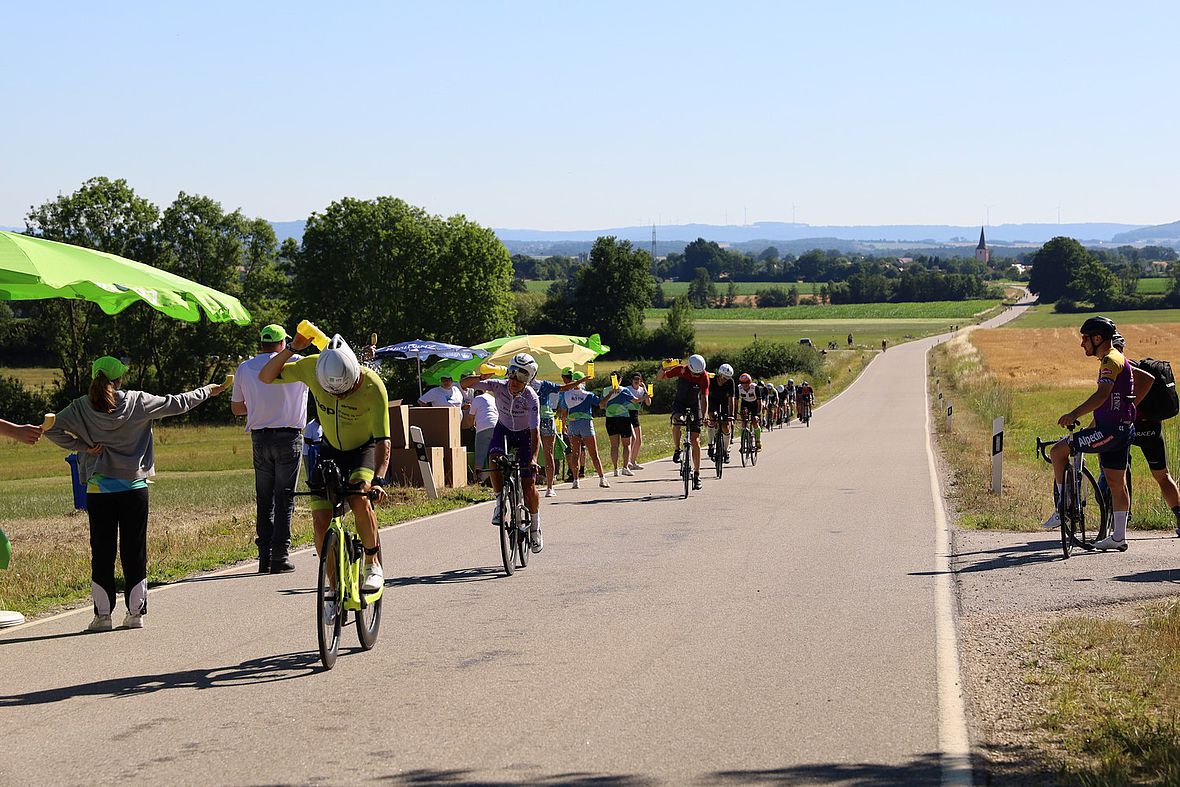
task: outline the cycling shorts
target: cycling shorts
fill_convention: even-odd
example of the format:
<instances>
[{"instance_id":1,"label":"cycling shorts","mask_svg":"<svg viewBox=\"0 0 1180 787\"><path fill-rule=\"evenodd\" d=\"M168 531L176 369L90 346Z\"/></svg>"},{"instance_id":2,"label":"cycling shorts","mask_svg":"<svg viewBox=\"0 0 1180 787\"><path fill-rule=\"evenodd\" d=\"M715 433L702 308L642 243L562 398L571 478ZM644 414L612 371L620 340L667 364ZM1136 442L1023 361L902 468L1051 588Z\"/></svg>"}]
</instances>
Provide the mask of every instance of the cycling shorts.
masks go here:
<instances>
[{"instance_id":1,"label":"cycling shorts","mask_svg":"<svg viewBox=\"0 0 1180 787\"><path fill-rule=\"evenodd\" d=\"M756 400L752 401L742 400L740 403L740 411L744 418L747 415L755 417L760 415L762 407L760 402Z\"/></svg>"},{"instance_id":2,"label":"cycling shorts","mask_svg":"<svg viewBox=\"0 0 1180 787\"><path fill-rule=\"evenodd\" d=\"M322 462L329 459L335 461L347 483L348 488L357 489L363 483L372 481L375 476L376 462L376 437L350 451L340 451L325 440L320 443L318 460L308 479L308 487L311 492L310 505L311 510L327 510L332 507L325 495L325 488L322 470Z\"/></svg>"},{"instance_id":3,"label":"cycling shorts","mask_svg":"<svg viewBox=\"0 0 1180 787\"><path fill-rule=\"evenodd\" d=\"M686 426L691 434L699 434L701 431L701 415L697 406L685 406L677 404L673 404L671 417L673 425Z\"/></svg>"},{"instance_id":4,"label":"cycling shorts","mask_svg":"<svg viewBox=\"0 0 1180 787\"><path fill-rule=\"evenodd\" d=\"M730 404L730 399L728 397L716 400L712 399L708 402L708 409L710 414L716 414L722 417L731 417Z\"/></svg>"},{"instance_id":5,"label":"cycling shorts","mask_svg":"<svg viewBox=\"0 0 1180 787\"><path fill-rule=\"evenodd\" d=\"M605 418L607 434L611 436L617 435L624 438L630 438L633 434L633 428L630 415L622 416L609 416Z\"/></svg>"},{"instance_id":6,"label":"cycling shorts","mask_svg":"<svg viewBox=\"0 0 1180 787\"><path fill-rule=\"evenodd\" d=\"M1167 470L1167 454L1163 436L1162 422L1156 421L1137 421L1134 426L1133 445L1140 447L1145 460L1152 471Z\"/></svg>"},{"instance_id":7,"label":"cycling shorts","mask_svg":"<svg viewBox=\"0 0 1180 787\"><path fill-rule=\"evenodd\" d=\"M497 455L505 455L514 449L517 456L517 461L521 463L521 479L531 479L535 475L531 463L533 455L532 430L512 430L502 423L497 423L492 432L487 454L490 465L491 459Z\"/></svg>"},{"instance_id":8,"label":"cycling shorts","mask_svg":"<svg viewBox=\"0 0 1180 787\"><path fill-rule=\"evenodd\" d=\"M1104 469L1125 470L1129 460L1130 449L1135 432L1133 425L1124 423L1116 426L1094 426L1079 430L1071 438L1077 449L1085 453L1094 453L1098 455L1100 466Z\"/></svg>"}]
</instances>

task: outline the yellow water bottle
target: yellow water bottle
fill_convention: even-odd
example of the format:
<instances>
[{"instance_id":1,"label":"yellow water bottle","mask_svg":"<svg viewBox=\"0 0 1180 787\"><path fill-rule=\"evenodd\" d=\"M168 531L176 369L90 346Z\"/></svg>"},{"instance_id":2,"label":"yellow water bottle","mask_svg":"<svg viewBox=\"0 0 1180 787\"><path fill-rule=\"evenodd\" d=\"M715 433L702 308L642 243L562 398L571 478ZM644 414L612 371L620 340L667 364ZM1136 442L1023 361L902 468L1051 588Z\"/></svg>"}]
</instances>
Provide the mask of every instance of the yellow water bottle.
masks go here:
<instances>
[{"instance_id":1,"label":"yellow water bottle","mask_svg":"<svg viewBox=\"0 0 1180 787\"><path fill-rule=\"evenodd\" d=\"M506 372L506 367L496 365L491 363L485 362L480 365L479 370L479 375L500 375Z\"/></svg>"},{"instance_id":2,"label":"yellow water bottle","mask_svg":"<svg viewBox=\"0 0 1180 787\"><path fill-rule=\"evenodd\" d=\"M594 361L589 361L586 365L586 377L590 378L594 377Z\"/></svg>"},{"instance_id":3,"label":"yellow water bottle","mask_svg":"<svg viewBox=\"0 0 1180 787\"><path fill-rule=\"evenodd\" d=\"M619 381L617 373L612 373L610 378L610 382L612 390L618 390L620 386L619 385Z\"/></svg>"},{"instance_id":4,"label":"yellow water bottle","mask_svg":"<svg viewBox=\"0 0 1180 787\"><path fill-rule=\"evenodd\" d=\"M42 432L49 430L54 426L56 418L56 414L52 413L45 413L41 426Z\"/></svg>"},{"instance_id":5,"label":"yellow water bottle","mask_svg":"<svg viewBox=\"0 0 1180 787\"><path fill-rule=\"evenodd\" d=\"M662 365L664 369L668 369L676 367L681 365L680 359L676 358L669 358L664 360Z\"/></svg>"},{"instance_id":6,"label":"yellow water bottle","mask_svg":"<svg viewBox=\"0 0 1180 787\"><path fill-rule=\"evenodd\" d=\"M235 377L235 373L227 373L224 382L222 386L223 390L232 390L234 383Z\"/></svg>"},{"instance_id":7,"label":"yellow water bottle","mask_svg":"<svg viewBox=\"0 0 1180 787\"><path fill-rule=\"evenodd\" d=\"M309 338L313 344L321 351L325 350L330 339L326 334L313 323L308 320L304 319L297 326L297 335L300 337Z\"/></svg>"}]
</instances>

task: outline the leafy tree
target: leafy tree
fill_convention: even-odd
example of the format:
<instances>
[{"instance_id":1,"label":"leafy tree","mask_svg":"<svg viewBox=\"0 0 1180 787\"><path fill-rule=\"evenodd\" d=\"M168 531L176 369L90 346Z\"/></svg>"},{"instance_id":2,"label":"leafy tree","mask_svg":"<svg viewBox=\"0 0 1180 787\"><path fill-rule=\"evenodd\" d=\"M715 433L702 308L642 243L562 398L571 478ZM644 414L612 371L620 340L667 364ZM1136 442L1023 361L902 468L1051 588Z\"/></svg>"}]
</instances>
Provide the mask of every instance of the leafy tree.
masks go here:
<instances>
[{"instance_id":1,"label":"leafy tree","mask_svg":"<svg viewBox=\"0 0 1180 787\"><path fill-rule=\"evenodd\" d=\"M491 230L457 216L443 219L391 196L371 200L341 199L309 217L303 239L303 246L293 265L293 305L297 316L320 321L328 333L339 333L354 343L366 340L371 331L390 341L423 337L464 344L476 343L509 333L514 328L514 304L510 289L513 271L510 255Z\"/></svg>"},{"instance_id":2,"label":"leafy tree","mask_svg":"<svg viewBox=\"0 0 1180 787\"><path fill-rule=\"evenodd\" d=\"M709 279L716 279L721 273L724 267L725 251L715 242L699 238L687 245L684 250L680 273L682 279L687 279L697 275L697 269L704 268Z\"/></svg>"},{"instance_id":3,"label":"leafy tree","mask_svg":"<svg viewBox=\"0 0 1180 787\"><path fill-rule=\"evenodd\" d=\"M759 288L755 297L758 308L784 307L792 305L790 293L778 287ZM798 294L797 288L792 288L795 292L795 297L797 300Z\"/></svg>"},{"instance_id":4,"label":"leafy tree","mask_svg":"<svg viewBox=\"0 0 1180 787\"><path fill-rule=\"evenodd\" d=\"M631 242L610 237L598 237L593 246L586 266L579 271L570 290L556 292L560 298L566 298L573 318L573 333L599 333L604 342L622 354L641 350L648 340L648 332L644 325L644 311L650 304L657 285L650 271L650 253L632 246ZM552 313L552 303L546 306L547 313Z\"/></svg>"},{"instance_id":5,"label":"leafy tree","mask_svg":"<svg viewBox=\"0 0 1180 787\"><path fill-rule=\"evenodd\" d=\"M708 270L703 267L696 268L694 279L690 284L687 293L688 299L694 308L707 308L716 297L716 286L710 278Z\"/></svg>"},{"instance_id":6,"label":"leafy tree","mask_svg":"<svg viewBox=\"0 0 1180 787\"><path fill-rule=\"evenodd\" d=\"M726 293L723 300L723 304L725 308L731 308L736 305L738 296L738 289L736 283L732 281L730 281L727 287Z\"/></svg>"},{"instance_id":7,"label":"leafy tree","mask_svg":"<svg viewBox=\"0 0 1180 787\"><path fill-rule=\"evenodd\" d=\"M664 321L651 335L649 354L656 357L682 357L692 352L695 345L695 327L692 315L693 308L687 296L682 294L675 299Z\"/></svg>"},{"instance_id":8,"label":"leafy tree","mask_svg":"<svg viewBox=\"0 0 1180 787\"><path fill-rule=\"evenodd\" d=\"M1039 296L1042 301L1055 301L1065 294L1074 276L1074 271L1088 259L1088 255L1084 247L1076 240L1068 237L1058 236L1045 243L1032 257L1029 284L1030 291Z\"/></svg>"},{"instance_id":9,"label":"leafy tree","mask_svg":"<svg viewBox=\"0 0 1180 787\"><path fill-rule=\"evenodd\" d=\"M780 256L780 251L774 246L769 246L758 255L758 261L767 262L777 261Z\"/></svg>"},{"instance_id":10,"label":"leafy tree","mask_svg":"<svg viewBox=\"0 0 1180 787\"><path fill-rule=\"evenodd\" d=\"M1118 285L1118 281L1114 274L1094 258L1087 256L1073 269L1070 281L1065 290L1065 295L1074 300L1085 300L1097 305L1105 303L1112 297Z\"/></svg>"}]
</instances>

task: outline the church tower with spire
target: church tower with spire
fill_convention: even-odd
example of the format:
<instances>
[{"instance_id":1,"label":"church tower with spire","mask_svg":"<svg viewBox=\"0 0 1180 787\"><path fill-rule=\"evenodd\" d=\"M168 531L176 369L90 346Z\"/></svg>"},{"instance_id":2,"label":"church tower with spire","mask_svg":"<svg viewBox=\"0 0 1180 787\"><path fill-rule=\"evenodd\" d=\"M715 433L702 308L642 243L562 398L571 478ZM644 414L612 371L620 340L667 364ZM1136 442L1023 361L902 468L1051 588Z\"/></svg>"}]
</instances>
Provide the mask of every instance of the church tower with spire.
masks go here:
<instances>
[{"instance_id":1,"label":"church tower with spire","mask_svg":"<svg viewBox=\"0 0 1180 787\"><path fill-rule=\"evenodd\" d=\"M990 251L987 246L984 233L984 229L981 225L980 239L975 251L975 259L987 265L990 260Z\"/></svg>"}]
</instances>

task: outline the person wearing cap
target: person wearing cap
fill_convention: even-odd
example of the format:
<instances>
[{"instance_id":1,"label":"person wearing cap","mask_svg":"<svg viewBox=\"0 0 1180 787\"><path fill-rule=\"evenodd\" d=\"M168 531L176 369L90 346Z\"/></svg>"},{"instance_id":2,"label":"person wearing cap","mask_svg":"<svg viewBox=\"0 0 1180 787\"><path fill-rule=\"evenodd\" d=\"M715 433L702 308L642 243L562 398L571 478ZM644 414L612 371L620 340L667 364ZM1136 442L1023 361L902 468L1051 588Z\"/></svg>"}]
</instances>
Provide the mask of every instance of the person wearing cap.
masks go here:
<instances>
[{"instance_id":1,"label":"person wearing cap","mask_svg":"<svg viewBox=\"0 0 1180 787\"><path fill-rule=\"evenodd\" d=\"M149 506L147 480L155 474L152 426L157 419L183 414L225 390L223 385L206 385L185 393L162 396L120 387L129 366L115 357L103 356L92 363L92 380L88 394L74 400L58 413L54 424L43 435L58 446L78 453L78 479L86 485L92 559L92 596L94 617L87 629L91 631L111 631L116 592L115 571L116 548L120 554L125 584L124 595L127 612L122 624L126 628L141 628L147 609L147 530Z\"/></svg>"},{"instance_id":2,"label":"person wearing cap","mask_svg":"<svg viewBox=\"0 0 1180 787\"><path fill-rule=\"evenodd\" d=\"M266 385L259 380L259 373L269 360L285 348L289 336L282 325L270 324L260 330L258 354L239 365L235 374L231 408L234 415L246 417L245 430L251 434L256 493L256 539L259 573L288 573L295 568L289 557L294 498L303 446L302 431L306 425L308 387L302 383L280 386Z\"/></svg>"}]
</instances>

